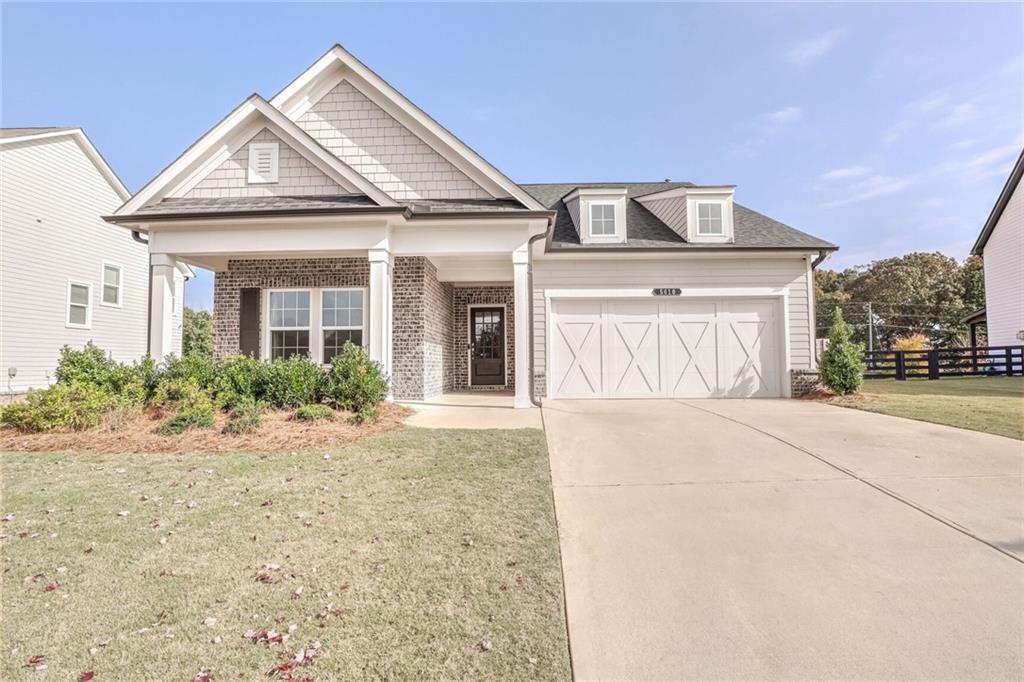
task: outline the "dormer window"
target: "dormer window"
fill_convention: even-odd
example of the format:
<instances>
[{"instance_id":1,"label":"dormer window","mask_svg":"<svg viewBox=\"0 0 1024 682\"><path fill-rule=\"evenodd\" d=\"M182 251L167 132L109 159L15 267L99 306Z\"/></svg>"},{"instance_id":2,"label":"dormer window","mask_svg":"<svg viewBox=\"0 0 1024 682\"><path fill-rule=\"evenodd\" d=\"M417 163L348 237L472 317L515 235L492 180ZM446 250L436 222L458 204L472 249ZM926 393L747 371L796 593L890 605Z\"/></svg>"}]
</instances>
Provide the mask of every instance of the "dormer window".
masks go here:
<instances>
[{"instance_id":1,"label":"dormer window","mask_svg":"<svg viewBox=\"0 0 1024 682\"><path fill-rule=\"evenodd\" d=\"M615 225L615 205L612 203L590 203L590 235L596 237L614 236L616 234Z\"/></svg>"},{"instance_id":2,"label":"dormer window","mask_svg":"<svg viewBox=\"0 0 1024 682\"><path fill-rule=\"evenodd\" d=\"M701 236L719 236L724 234L723 215L723 205L720 203L699 202L697 205L698 216L697 227L697 233Z\"/></svg>"},{"instance_id":3,"label":"dormer window","mask_svg":"<svg viewBox=\"0 0 1024 682\"><path fill-rule=\"evenodd\" d=\"M248 145L248 183L254 184L277 183L278 179L279 146L277 142L253 142Z\"/></svg>"}]
</instances>

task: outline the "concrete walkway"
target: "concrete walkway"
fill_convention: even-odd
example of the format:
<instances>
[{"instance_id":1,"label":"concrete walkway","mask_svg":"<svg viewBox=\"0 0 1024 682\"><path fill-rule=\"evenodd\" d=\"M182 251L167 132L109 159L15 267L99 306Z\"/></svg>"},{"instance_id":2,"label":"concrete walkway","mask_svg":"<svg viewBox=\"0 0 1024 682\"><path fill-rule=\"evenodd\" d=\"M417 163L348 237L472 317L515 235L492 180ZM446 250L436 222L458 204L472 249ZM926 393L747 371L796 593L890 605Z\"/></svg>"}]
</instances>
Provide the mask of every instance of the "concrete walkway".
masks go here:
<instances>
[{"instance_id":1,"label":"concrete walkway","mask_svg":"<svg viewBox=\"0 0 1024 682\"><path fill-rule=\"evenodd\" d=\"M478 392L447 393L428 401L401 403L414 409L415 413L406 420L407 425L425 428L493 429L543 428L540 408L518 409L513 408L513 394L505 392Z\"/></svg>"},{"instance_id":2,"label":"concrete walkway","mask_svg":"<svg viewBox=\"0 0 1024 682\"><path fill-rule=\"evenodd\" d=\"M1020 679L1024 674L1024 444L1005 438L802 401L549 401L544 408L565 574L568 622L574 670L578 680L773 679Z\"/></svg>"}]
</instances>

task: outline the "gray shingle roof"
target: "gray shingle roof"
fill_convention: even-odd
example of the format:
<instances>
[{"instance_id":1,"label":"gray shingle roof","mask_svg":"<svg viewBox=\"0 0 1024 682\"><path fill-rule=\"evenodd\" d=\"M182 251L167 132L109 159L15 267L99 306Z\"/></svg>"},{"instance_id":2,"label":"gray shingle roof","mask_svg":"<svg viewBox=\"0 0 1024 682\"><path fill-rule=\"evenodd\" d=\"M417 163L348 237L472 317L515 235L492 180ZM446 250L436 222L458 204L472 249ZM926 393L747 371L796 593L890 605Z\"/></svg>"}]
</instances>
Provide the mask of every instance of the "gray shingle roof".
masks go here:
<instances>
[{"instance_id":1,"label":"gray shingle roof","mask_svg":"<svg viewBox=\"0 0 1024 682\"><path fill-rule=\"evenodd\" d=\"M378 205L366 195L358 194L310 196L229 197L211 198L168 198L136 210L135 215L144 216L175 214L206 214L279 211L310 210L324 210L369 207Z\"/></svg>"},{"instance_id":2,"label":"gray shingle roof","mask_svg":"<svg viewBox=\"0 0 1024 682\"><path fill-rule=\"evenodd\" d=\"M607 249L640 248L720 249L724 248L807 249L836 249L835 245L790 227L739 204L734 204L734 244L697 244L689 243L634 198L681 187L695 187L691 182L656 182L652 183L572 183L526 184L520 185L547 207L557 212L551 247L557 249L590 248ZM627 189L627 244L582 245L575 227L562 198L577 188L591 188L596 187Z\"/></svg>"}]
</instances>

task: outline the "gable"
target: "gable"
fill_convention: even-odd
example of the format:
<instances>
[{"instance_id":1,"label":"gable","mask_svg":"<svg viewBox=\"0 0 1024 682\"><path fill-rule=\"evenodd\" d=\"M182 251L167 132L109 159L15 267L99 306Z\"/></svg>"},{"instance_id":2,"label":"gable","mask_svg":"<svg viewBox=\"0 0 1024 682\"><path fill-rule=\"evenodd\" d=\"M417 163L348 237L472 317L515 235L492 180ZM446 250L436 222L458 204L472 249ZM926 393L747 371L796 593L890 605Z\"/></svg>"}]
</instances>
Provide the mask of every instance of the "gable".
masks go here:
<instances>
[{"instance_id":1,"label":"gable","mask_svg":"<svg viewBox=\"0 0 1024 682\"><path fill-rule=\"evenodd\" d=\"M636 199L640 203L670 228L685 239L687 234L687 203L685 195L660 198L650 198L640 197Z\"/></svg>"},{"instance_id":2,"label":"gable","mask_svg":"<svg viewBox=\"0 0 1024 682\"><path fill-rule=\"evenodd\" d=\"M346 80L342 80L296 120L299 126L342 161L397 201L421 199L479 199L492 198L490 194Z\"/></svg>"},{"instance_id":3,"label":"gable","mask_svg":"<svg viewBox=\"0 0 1024 682\"><path fill-rule=\"evenodd\" d=\"M268 129L264 128L245 142L224 161L184 194L183 198L220 198L282 196L309 196L347 193L345 189L329 177L297 151ZM249 143L271 142L279 144L278 171L278 183L250 184L247 180L249 156Z\"/></svg>"}]
</instances>

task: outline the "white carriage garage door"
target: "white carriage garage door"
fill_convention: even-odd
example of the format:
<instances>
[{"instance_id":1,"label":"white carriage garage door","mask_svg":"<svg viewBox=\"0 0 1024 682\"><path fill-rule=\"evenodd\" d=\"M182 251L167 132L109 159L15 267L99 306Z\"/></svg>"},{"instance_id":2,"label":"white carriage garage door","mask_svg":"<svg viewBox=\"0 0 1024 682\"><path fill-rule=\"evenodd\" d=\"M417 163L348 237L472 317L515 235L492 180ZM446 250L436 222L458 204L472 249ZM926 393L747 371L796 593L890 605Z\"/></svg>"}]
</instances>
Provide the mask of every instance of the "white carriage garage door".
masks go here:
<instances>
[{"instance_id":1,"label":"white carriage garage door","mask_svg":"<svg viewBox=\"0 0 1024 682\"><path fill-rule=\"evenodd\" d=\"M780 397L780 313L778 299L692 299L598 300L569 298L552 300L550 351L551 396L555 398Z\"/></svg>"}]
</instances>

